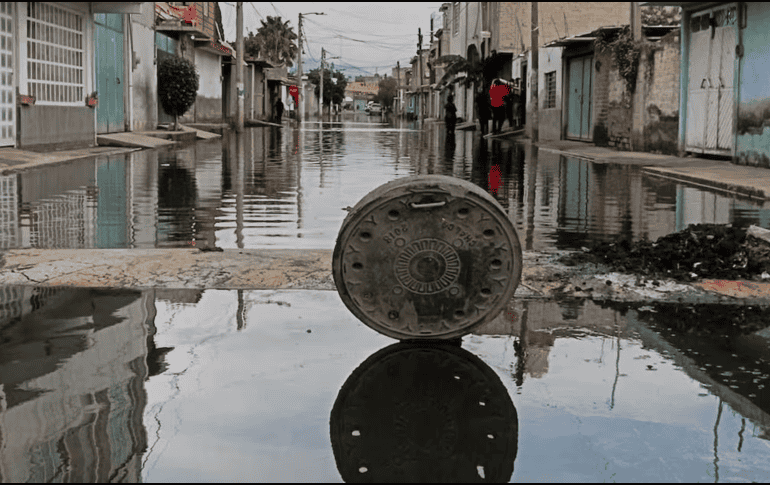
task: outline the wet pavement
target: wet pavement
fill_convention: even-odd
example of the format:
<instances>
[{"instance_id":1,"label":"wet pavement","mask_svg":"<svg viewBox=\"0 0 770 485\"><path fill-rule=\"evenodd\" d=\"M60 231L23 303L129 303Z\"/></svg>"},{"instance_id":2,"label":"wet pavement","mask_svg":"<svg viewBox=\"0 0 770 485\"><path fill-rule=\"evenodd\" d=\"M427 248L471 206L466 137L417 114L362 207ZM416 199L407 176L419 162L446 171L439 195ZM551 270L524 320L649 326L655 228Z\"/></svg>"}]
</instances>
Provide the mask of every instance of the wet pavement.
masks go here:
<instances>
[{"instance_id":1,"label":"wet pavement","mask_svg":"<svg viewBox=\"0 0 770 485\"><path fill-rule=\"evenodd\" d=\"M770 481L770 319L755 319L753 325L715 333L726 316L701 314L697 330L682 325L682 314L639 304L604 308L590 301L515 301L501 317L463 338L461 348L445 345L423 348L400 344L369 329L348 313L335 292L281 291L36 289L29 287L5 287L0 340L0 481L340 481L366 472L375 480L421 476L498 481Z\"/></svg>"},{"instance_id":2,"label":"wet pavement","mask_svg":"<svg viewBox=\"0 0 770 485\"><path fill-rule=\"evenodd\" d=\"M204 257L263 257L268 273L257 275L278 290L182 288L148 259L149 272L174 288L119 289L28 286L50 278L43 264L18 269L27 286L0 285L0 482L41 481L417 481L770 481L770 309L760 287L757 302L716 304L729 296L716 296L707 302L678 301L678 289L615 274L599 279L586 272L558 279L551 260L533 251L571 250L620 236L653 239L702 221L770 226L767 204L644 174L636 165L598 164L508 141L479 142L477 133L463 132L448 142L439 125L420 132L411 123L379 123L381 119L362 116L334 122L308 122L306 128L256 128L172 150L147 150L78 161L5 176L0 181L0 248L32 248L44 259L48 249L101 249L226 248L223 252L186 251L191 273ZM525 252L525 281L533 283L496 318L463 338L459 346L448 343L420 346L394 342L355 319L331 289L327 275L303 281L301 265L270 259L280 252L303 252L318 265L327 260L348 207L388 180L414 174L447 174L488 187L488 173L497 164L502 182L494 194L514 222ZM75 255L60 265L87 266L90 262ZM634 292L624 303L606 292ZM710 291L726 284L703 282ZM15 264L9 250L2 264ZM59 284L70 285L65 271ZM281 274L290 282L274 283Z\"/></svg>"},{"instance_id":3,"label":"wet pavement","mask_svg":"<svg viewBox=\"0 0 770 485\"><path fill-rule=\"evenodd\" d=\"M656 239L695 223L741 223L770 228L770 206L765 202L651 176L636 165L598 164L535 147L497 140L481 142L475 132L457 132L454 142L447 141L441 123L421 132L410 122L382 123L379 118L347 114L335 121L305 123L301 131L291 126L247 128L240 137L228 131L222 139L198 142L179 149L146 150L79 161L1 177L0 184L0 248L157 248L182 247L331 249L345 214L343 208L355 205L366 193L390 180L414 174L443 174L469 180L489 190L489 172L497 164L502 182L494 194L512 218L525 250L573 249L620 236Z\"/></svg>"}]
</instances>

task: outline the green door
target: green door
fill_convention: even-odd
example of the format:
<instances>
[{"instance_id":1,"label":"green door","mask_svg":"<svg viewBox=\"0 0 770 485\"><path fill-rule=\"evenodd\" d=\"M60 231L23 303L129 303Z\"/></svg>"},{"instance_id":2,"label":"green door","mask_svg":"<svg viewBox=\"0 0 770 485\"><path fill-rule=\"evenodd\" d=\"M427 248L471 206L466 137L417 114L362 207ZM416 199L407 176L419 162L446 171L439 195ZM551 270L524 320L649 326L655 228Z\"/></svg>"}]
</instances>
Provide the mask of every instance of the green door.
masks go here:
<instances>
[{"instance_id":1,"label":"green door","mask_svg":"<svg viewBox=\"0 0 770 485\"><path fill-rule=\"evenodd\" d=\"M575 139L588 140L591 123L591 98L592 70L593 60L592 56L588 56L569 60L568 114L567 137Z\"/></svg>"},{"instance_id":2,"label":"green door","mask_svg":"<svg viewBox=\"0 0 770 485\"><path fill-rule=\"evenodd\" d=\"M125 131L124 120L124 100L123 91L125 81L124 77L123 52L123 19L122 14L94 14L95 23L95 54L96 86L99 100L97 108L97 133L108 133Z\"/></svg>"}]
</instances>

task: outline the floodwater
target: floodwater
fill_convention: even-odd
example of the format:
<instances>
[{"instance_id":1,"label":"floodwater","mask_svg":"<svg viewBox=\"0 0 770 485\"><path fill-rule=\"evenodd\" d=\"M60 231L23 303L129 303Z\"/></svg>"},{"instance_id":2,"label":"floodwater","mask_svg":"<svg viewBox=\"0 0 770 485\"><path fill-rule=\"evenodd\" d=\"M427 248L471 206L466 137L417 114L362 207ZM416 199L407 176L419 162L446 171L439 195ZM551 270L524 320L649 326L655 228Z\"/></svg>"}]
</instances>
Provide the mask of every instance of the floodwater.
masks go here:
<instances>
[{"instance_id":1,"label":"floodwater","mask_svg":"<svg viewBox=\"0 0 770 485\"><path fill-rule=\"evenodd\" d=\"M145 481L312 481L432 479L470 481L688 481L769 481L770 468L770 319L758 309L738 326L728 325L736 310L698 314L696 326L682 325L691 309L620 305L603 308L591 301L516 301L497 319L464 338L460 348L448 344L422 348L398 343L369 329L349 314L335 292L290 291L150 290L145 291L3 287L0 327L0 482Z\"/></svg>"},{"instance_id":2,"label":"floodwater","mask_svg":"<svg viewBox=\"0 0 770 485\"><path fill-rule=\"evenodd\" d=\"M770 229L770 205L643 174L637 166L598 164L507 141L481 141L475 132L458 132L453 140L447 140L441 123L418 131L414 124L346 113L330 121L308 121L301 131L287 124L282 128L247 128L241 136L229 132L222 138L167 151L149 150L50 167L0 178L0 248L153 248L157 247L286 248L332 249L346 212L341 209L355 205L366 193L392 179L417 174L443 174L469 180L489 190L489 172L497 165L502 183L494 194L515 224L524 249L574 249L622 235L636 240L646 236L653 240L694 223L725 223L756 224Z\"/></svg>"}]
</instances>

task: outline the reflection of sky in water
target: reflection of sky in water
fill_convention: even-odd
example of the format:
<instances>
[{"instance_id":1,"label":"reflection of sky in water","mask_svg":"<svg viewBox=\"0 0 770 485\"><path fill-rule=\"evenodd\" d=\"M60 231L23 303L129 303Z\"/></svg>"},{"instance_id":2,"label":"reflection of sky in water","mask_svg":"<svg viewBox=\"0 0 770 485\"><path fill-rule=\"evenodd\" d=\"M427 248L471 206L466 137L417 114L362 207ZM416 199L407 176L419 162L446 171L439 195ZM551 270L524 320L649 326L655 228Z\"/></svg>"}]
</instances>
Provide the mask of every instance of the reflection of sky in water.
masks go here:
<instances>
[{"instance_id":1,"label":"reflection of sky in water","mask_svg":"<svg viewBox=\"0 0 770 485\"><path fill-rule=\"evenodd\" d=\"M235 291L206 291L197 305L158 303L156 344L176 347L168 356L169 371L147 382L149 398L145 422L156 447L148 455L143 477L147 481L174 480L191 475L200 480L290 480L339 481L329 443L328 424L330 410L339 389L355 367L377 350L393 342L362 325L347 313L334 292L245 292L246 324L238 333L233 315L238 301ZM666 356L642 343L634 332L623 338L578 329L567 336L557 336L550 348L529 347L536 368L517 389L513 375L516 360L511 337L482 335L465 336L463 347L479 356L500 375L518 410L520 427L518 454L513 481L565 481L714 480L714 431L720 401ZM761 430L748 421L742 434L741 452L737 450L742 417L723 402L719 420L717 453L720 479L765 479L770 475L770 442L755 437Z\"/></svg>"},{"instance_id":2,"label":"reflection of sky in water","mask_svg":"<svg viewBox=\"0 0 770 485\"><path fill-rule=\"evenodd\" d=\"M646 236L653 240L694 223L743 223L770 227L770 211L753 202L643 174L639 167L589 163L540 148L535 158L530 147L499 141L480 142L478 133L458 131L452 144L439 124L422 131L414 130L413 124L385 124L360 116L341 123L306 123L304 129L249 128L239 138L230 133L221 139L193 144L174 151L146 150L100 160L48 167L40 172L5 177L13 189L6 192L20 195L0 205L7 213L0 231L0 247L194 247L252 248L263 247L332 249L346 213L343 208L354 205L370 191L395 178L418 174L445 174L468 180L488 190L490 170L499 166L502 183L494 195L516 226L525 249L575 249L622 235L637 239Z\"/></svg>"},{"instance_id":3,"label":"reflection of sky in water","mask_svg":"<svg viewBox=\"0 0 770 485\"><path fill-rule=\"evenodd\" d=\"M334 291L115 290L19 290L15 292L23 316L19 324L12 317L0 321L0 422L2 480L70 478L106 477L113 467L145 481L340 481L330 443L329 418L337 395L354 370L372 354L394 342L363 325L348 312ZM512 478L516 481L710 481L715 479L767 481L770 476L770 407L755 383L733 387L734 379L717 377L729 372L747 382L768 382L768 364L756 362L761 345L770 346L767 328L745 340L731 339L727 349L695 332L682 340L666 330L666 318L658 312L652 325L640 323L637 309L622 315L588 301L570 305L532 300L515 300L505 315L463 338L463 348L480 357L500 377L516 407L519 421L518 453ZM513 342L521 336L526 357L521 361ZM707 362L723 366L715 372L706 369Z\"/></svg>"}]
</instances>

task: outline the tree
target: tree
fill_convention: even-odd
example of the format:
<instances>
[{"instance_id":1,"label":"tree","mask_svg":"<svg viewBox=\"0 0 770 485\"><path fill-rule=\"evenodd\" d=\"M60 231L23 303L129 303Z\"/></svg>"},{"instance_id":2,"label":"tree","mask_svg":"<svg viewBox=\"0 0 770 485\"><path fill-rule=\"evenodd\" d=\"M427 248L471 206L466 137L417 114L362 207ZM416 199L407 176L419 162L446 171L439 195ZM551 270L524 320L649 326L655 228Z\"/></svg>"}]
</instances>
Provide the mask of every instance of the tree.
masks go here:
<instances>
[{"instance_id":1,"label":"tree","mask_svg":"<svg viewBox=\"0 0 770 485\"><path fill-rule=\"evenodd\" d=\"M681 20L681 9L678 7L646 6L641 8L641 17L642 25L657 26L670 26L679 25Z\"/></svg>"},{"instance_id":2,"label":"tree","mask_svg":"<svg viewBox=\"0 0 770 485\"><path fill-rule=\"evenodd\" d=\"M222 21L222 17L221 10L219 6L219 1L214 3L215 8L214 13L215 21L217 28L215 33L215 37L218 42L222 42L225 41L224 36L224 30Z\"/></svg>"},{"instance_id":3,"label":"tree","mask_svg":"<svg viewBox=\"0 0 770 485\"><path fill-rule=\"evenodd\" d=\"M324 105L328 106L332 103L337 104L341 104L344 100L347 81L343 72L339 71L333 71L333 65L331 69L324 69ZM316 85L315 90L315 94L318 98L320 94L320 78L319 69L313 69L307 74L310 82Z\"/></svg>"},{"instance_id":4,"label":"tree","mask_svg":"<svg viewBox=\"0 0 770 485\"><path fill-rule=\"evenodd\" d=\"M163 57L158 64L158 84L159 96L162 106L166 113L175 117L175 131L179 130L178 117L186 113L195 102L199 85L199 76L192 62L184 58L176 56Z\"/></svg>"},{"instance_id":5,"label":"tree","mask_svg":"<svg viewBox=\"0 0 770 485\"><path fill-rule=\"evenodd\" d=\"M394 97L397 96L397 82L395 78L389 77L391 78L386 77L379 82L379 90L376 98L377 102L381 104L383 108L390 110Z\"/></svg>"},{"instance_id":6,"label":"tree","mask_svg":"<svg viewBox=\"0 0 770 485\"><path fill-rule=\"evenodd\" d=\"M293 61L297 54L297 47L296 42L297 36L288 21L282 22L281 17L274 17L268 16L267 21L260 20L261 24L256 35L250 32L244 41L244 45L247 55L254 57L261 57L267 59L276 64L285 65L288 67L293 67Z\"/></svg>"}]
</instances>

